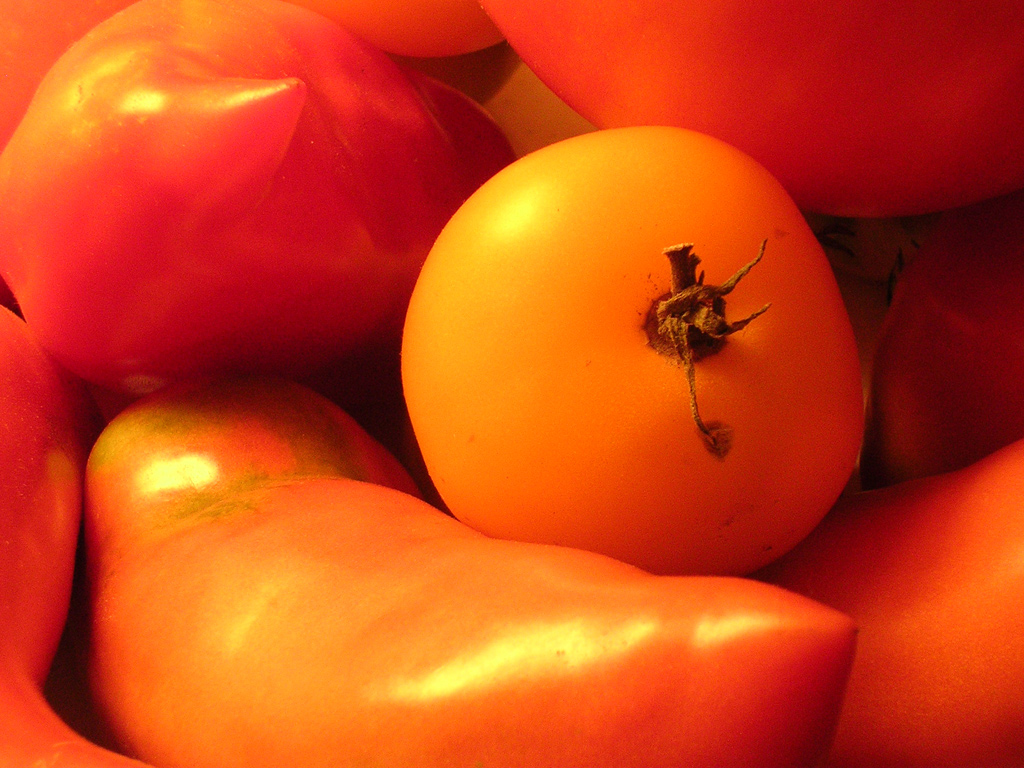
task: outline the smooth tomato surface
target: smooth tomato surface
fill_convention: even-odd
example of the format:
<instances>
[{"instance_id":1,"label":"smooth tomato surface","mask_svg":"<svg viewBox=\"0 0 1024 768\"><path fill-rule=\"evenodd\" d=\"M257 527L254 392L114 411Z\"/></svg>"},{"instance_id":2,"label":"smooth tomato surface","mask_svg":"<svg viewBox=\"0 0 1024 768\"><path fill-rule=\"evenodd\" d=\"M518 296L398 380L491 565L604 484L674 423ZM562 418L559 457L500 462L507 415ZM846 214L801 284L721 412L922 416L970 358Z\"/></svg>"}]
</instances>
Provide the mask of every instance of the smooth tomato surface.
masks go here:
<instances>
[{"instance_id":1,"label":"smooth tomato surface","mask_svg":"<svg viewBox=\"0 0 1024 768\"><path fill-rule=\"evenodd\" d=\"M856 344L830 265L802 215L776 180L747 156L714 139L678 128L629 128L584 134L538 150L493 177L455 214L434 245L417 282L405 325L401 369L411 421L431 478L453 515L491 535L589 548L659 572L744 573L772 560L808 533L836 499L853 470L862 430L862 392ZM733 432L732 447L722 459L709 452L691 414L687 376L678 358L655 351L644 328L653 304L670 290L670 267L663 248L694 242L708 285L722 283L755 257L766 240L764 256L728 295L728 318L740 320L770 302L770 308L695 366L697 400L704 420L724 422Z\"/></svg>"},{"instance_id":2,"label":"smooth tomato surface","mask_svg":"<svg viewBox=\"0 0 1024 768\"><path fill-rule=\"evenodd\" d=\"M648 124L681 125L719 137L758 159L780 180L804 209L851 216L907 215L967 204L1024 186L1024 100L1015 97L1024 90L1024 6L1016 0L914 2L775 0L753 4L744 0L613 0L597 5L589 0L483 0L482 4L515 49L549 86L585 117L601 127Z\"/></svg>"},{"instance_id":3,"label":"smooth tomato surface","mask_svg":"<svg viewBox=\"0 0 1024 768\"><path fill-rule=\"evenodd\" d=\"M476 0L291 0L296 3L327 16L384 51L409 56L434 57L458 55L477 51L500 42L504 38Z\"/></svg>"},{"instance_id":4,"label":"smooth tomato surface","mask_svg":"<svg viewBox=\"0 0 1024 768\"><path fill-rule=\"evenodd\" d=\"M1020 705L1024 681L1024 571L1021 567L1024 543L1024 442L1018 441L963 469L843 497L819 528L792 551L758 576L850 614L859 625L858 648L829 764L835 768L1017 768L1024 763L1024 712Z\"/></svg>"},{"instance_id":5,"label":"smooth tomato surface","mask_svg":"<svg viewBox=\"0 0 1024 768\"><path fill-rule=\"evenodd\" d=\"M36 684L42 683L59 639L68 604L76 541L82 513L82 483L86 455L97 428L83 388L47 355L24 320L0 306L0 545L0 674L15 673Z\"/></svg>"},{"instance_id":6,"label":"smooth tomato surface","mask_svg":"<svg viewBox=\"0 0 1024 768\"><path fill-rule=\"evenodd\" d=\"M23 115L38 85L48 70L68 46L101 21L129 4L131 0L55 0L49 3L36 0L0 0L0 71L3 85L0 89L0 151L7 142Z\"/></svg>"},{"instance_id":7,"label":"smooth tomato surface","mask_svg":"<svg viewBox=\"0 0 1024 768\"><path fill-rule=\"evenodd\" d=\"M939 218L912 263L902 273L880 332L871 380L867 427L861 469L865 486L879 486L963 467L1024 436L1024 394L1019 383L1024 379L1024 303L1021 299L1024 282L1024 191L946 213Z\"/></svg>"}]
</instances>

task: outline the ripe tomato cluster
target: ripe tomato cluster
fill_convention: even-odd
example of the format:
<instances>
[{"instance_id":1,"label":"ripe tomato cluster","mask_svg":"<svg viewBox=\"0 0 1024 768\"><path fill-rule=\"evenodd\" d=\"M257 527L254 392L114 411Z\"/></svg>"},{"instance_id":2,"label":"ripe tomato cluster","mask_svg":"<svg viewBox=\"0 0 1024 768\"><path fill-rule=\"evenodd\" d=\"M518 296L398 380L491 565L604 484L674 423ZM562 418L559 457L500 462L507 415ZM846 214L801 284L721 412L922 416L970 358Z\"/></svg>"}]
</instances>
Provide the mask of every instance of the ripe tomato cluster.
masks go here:
<instances>
[{"instance_id":1,"label":"ripe tomato cluster","mask_svg":"<svg viewBox=\"0 0 1024 768\"><path fill-rule=\"evenodd\" d=\"M1024 369L1024 105L1024 6L1010 0L821 4L775 0L754 8L724 0L536 3L531 0L60 0L61 25L49 4L0 0L0 578L0 765L102 768L278 768L282 766L649 768L1024 768L1024 419L1018 382Z\"/></svg>"}]
</instances>

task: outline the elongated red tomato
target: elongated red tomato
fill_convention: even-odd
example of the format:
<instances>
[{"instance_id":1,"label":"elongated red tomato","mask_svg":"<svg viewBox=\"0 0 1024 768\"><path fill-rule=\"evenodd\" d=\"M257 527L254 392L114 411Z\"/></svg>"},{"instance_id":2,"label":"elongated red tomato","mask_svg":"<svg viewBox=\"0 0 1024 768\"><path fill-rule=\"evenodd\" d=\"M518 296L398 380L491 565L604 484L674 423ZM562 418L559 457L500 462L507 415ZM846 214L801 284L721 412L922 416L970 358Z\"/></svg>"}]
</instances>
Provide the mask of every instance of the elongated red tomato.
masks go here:
<instances>
[{"instance_id":1,"label":"elongated red tomato","mask_svg":"<svg viewBox=\"0 0 1024 768\"><path fill-rule=\"evenodd\" d=\"M1024 6L1017 0L894 2L887 0L848 0L838 3L813 0L613 0L597 4L591 0L482 0L482 5L520 55L552 89L599 127L658 124L676 125L708 133L739 147L766 166L805 209L847 216L887 216L923 213L968 204L1024 186L1024 99Z\"/></svg>"},{"instance_id":2,"label":"elongated red tomato","mask_svg":"<svg viewBox=\"0 0 1024 768\"><path fill-rule=\"evenodd\" d=\"M91 673L97 699L123 750L166 768L262 768L373 765L383 768L458 766L581 768L809 768L820 763L829 745L853 651L855 630L846 616L804 598L752 580L704 577L656 577L604 556L573 549L498 541L482 535L405 492L348 477L337 450L347 442L340 415L312 396L251 380L244 384L173 387L135 403L110 422L97 442L88 463L86 539L92 598Z\"/></svg>"},{"instance_id":3,"label":"elongated red tomato","mask_svg":"<svg viewBox=\"0 0 1024 768\"><path fill-rule=\"evenodd\" d=\"M858 649L829 765L835 768L1018 768L1024 764L1024 712L1020 705L1024 682L1024 572L1021 555L1024 550L1024 441L1018 441L965 468L844 497L816 531L790 553L758 576L849 613L859 623Z\"/></svg>"},{"instance_id":4,"label":"elongated red tomato","mask_svg":"<svg viewBox=\"0 0 1024 768\"><path fill-rule=\"evenodd\" d=\"M765 564L793 546L821 520L852 474L862 435L863 397L857 346L832 270L803 216L778 182L751 158L715 139L676 127L639 127L592 132L547 146L521 158L488 181L453 216L433 246L416 285L403 333L402 376L409 413L429 474L452 514L489 535L593 549L656 572L742 574ZM693 345L692 388L682 342ZM712 295L712 286L728 286L727 295Z\"/></svg>"},{"instance_id":5,"label":"elongated red tomato","mask_svg":"<svg viewBox=\"0 0 1024 768\"><path fill-rule=\"evenodd\" d=\"M43 696L43 684L67 615L82 508L82 484L86 455L97 428L82 386L53 363L22 320L0 306L0 765L16 768L45 765L51 768L145 768L142 764L105 750L81 737L59 718Z\"/></svg>"}]
</instances>

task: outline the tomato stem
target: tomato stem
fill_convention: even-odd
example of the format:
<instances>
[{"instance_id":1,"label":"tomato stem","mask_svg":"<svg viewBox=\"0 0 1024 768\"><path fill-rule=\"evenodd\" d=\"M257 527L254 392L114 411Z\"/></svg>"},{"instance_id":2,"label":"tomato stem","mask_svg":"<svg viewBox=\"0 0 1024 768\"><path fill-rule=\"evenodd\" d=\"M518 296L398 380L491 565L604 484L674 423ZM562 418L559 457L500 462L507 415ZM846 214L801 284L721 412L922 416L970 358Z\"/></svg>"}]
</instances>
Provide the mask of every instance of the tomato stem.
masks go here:
<instances>
[{"instance_id":1,"label":"tomato stem","mask_svg":"<svg viewBox=\"0 0 1024 768\"><path fill-rule=\"evenodd\" d=\"M769 303L739 321L729 322L725 316L725 297L762 258L767 244L767 239L761 243L758 255L721 285L704 285L704 271L696 273L700 260L690 242L663 249L671 265L671 292L654 303L652 320L648 324L648 334L652 344L659 352L676 355L682 362L688 382L691 414L708 450L719 459L724 458L731 448L732 428L719 422L706 423L700 414L697 402L695 362L720 350L729 335L740 330L770 307Z\"/></svg>"}]
</instances>

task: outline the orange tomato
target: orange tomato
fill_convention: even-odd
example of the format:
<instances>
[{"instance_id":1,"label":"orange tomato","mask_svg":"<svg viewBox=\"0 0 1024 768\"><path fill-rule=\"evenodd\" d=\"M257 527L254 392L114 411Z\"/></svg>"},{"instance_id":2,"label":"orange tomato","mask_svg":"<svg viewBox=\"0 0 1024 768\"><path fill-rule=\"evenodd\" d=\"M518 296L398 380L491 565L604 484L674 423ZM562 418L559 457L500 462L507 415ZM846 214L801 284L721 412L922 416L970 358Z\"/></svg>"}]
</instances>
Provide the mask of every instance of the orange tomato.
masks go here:
<instances>
[{"instance_id":1,"label":"orange tomato","mask_svg":"<svg viewBox=\"0 0 1024 768\"><path fill-rule=\"evenodd\" d=\"M750 157L711 137L678 128L639 127L591 132L542 148L518 160L483 185L450 220L427 257L406 318L402 354L403 384L412 424L431 478L452 515L493 536L590 548L656 572L744 574L774 559L795 545L821 520L852 474L862 433L863 399L856 341L828 260L801 213L779 183ZM656 352L645 329L653 306L670 291L670 265L663 248L692 242L707 271L706 285L722 285L764 248L764 256L729 293L726 320L736 321L771 306L693 366L695 400L706 427L724 422L733 435L727 453L710 451L692 414L686 367L675 354Z\"/></svg>"}]
</instances>

